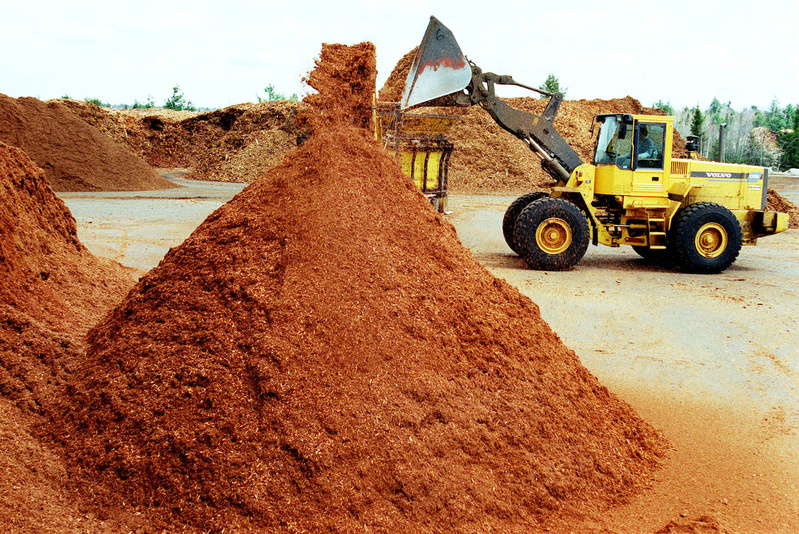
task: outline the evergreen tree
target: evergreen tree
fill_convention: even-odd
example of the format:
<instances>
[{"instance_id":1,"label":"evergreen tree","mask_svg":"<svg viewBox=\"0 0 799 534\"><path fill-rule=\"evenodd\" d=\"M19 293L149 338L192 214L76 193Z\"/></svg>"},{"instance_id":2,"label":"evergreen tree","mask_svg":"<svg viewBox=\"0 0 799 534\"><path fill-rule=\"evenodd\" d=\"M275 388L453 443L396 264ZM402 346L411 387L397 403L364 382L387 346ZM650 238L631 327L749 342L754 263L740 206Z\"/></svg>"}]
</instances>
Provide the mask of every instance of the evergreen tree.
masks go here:
<instances>
[{"instance_id":1,"label":"evergreen tree","mask_svg":"<svg viewBox=\"0 0 799 534\"><path fill-rule=\"evenodd\" d=\"M799 168L799 113L793 113L792 131L787 131L779 135L778 140L778 144L782 152L781 163L780 167L784 170L792 168Z\"/></svg>"},{"instance_id":2,"label":"evergreen tree","mask_svg":"<svg viewBox=\"0 0 799 534\"><path fill-rule=\"evenodd\" d=\"M773 131L778 132L788 127L788 123L782 110L779 105L779 101L775 98L772 102L767 115L767 127Z\"/></svg>"},{"instance_id":3,"label":"evergreen tree","mask_svg":"<svg viewBox=\"0 0 799 534\"><path fill-rule=\"evenodd\" d=\"M662 99L652 105L654 108L662 110L666 115L671 116L675 116L675 111L673 107L669 101L664 103Z\"/></svg>"},{"instance_id":4,"label":"evergreen tree","mask_svg":"<svg viewBox=\"0 0 799 534\"><path fill-rule=\"evenodd\" d=\"M702 135L702 131L704 122L704 116L698 106L694 108L690 128L691 134L699 137Z\"/></svg>"},{"instance_id":5,"label":"evergreen tree","mask_svg":"<svg viewBox=\"0 0 799 534\"><path fill-rule=\"evenodd\" d=\"M539 89L548 93L555 93L559 92L565 97L567 88L560 89L559 79L552 74L549 74L545 82L539 88ZM545 95L541 95L540 99L541 98L549 98Z\"/></svg>"},{"instance_id":6,"label":"evergreen tree","mask_svg":"<svg viewBox=\"0 0 799 534\"><path fill-rule=\"evenodd\" d=\"M707 115L709 118L711 123L716 124L720 124L724 122L721 115L722 105L718 99L719 98L714 97L707 111Z\"/></svg>"},{"instance_id":7,"label":"evergreen tree","mask_svg":"<svg viewBox=\"0 0 799 534\"><path fill-rule=\"evenodd\" d=\"M197 111L191 101L187 101L180 90L179 86L176 84L173 88L173 93L171 97L165 101L164 107L165 109L180 110Z\"/></svg>"}]
</instances>

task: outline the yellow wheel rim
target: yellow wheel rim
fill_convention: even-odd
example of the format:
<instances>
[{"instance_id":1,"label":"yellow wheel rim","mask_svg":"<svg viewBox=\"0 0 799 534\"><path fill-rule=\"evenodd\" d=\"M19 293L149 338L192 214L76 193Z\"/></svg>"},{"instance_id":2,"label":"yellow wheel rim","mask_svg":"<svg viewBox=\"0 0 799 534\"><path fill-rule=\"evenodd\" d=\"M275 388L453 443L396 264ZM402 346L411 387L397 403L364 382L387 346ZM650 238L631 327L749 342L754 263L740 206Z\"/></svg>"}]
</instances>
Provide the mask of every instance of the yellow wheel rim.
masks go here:
<instances>
[{"instance_id":1,"label":"yellow wheel rim","mask_svg":"<svg viewBox=\"0 0 799 534\"><path fill-rule=\"evenodd\" d=\"M572 232L570 226L563 220L559 218L551 218L542 222L538 227L536 233L536 241L541 250L548 254L560 254L568 248L572 241Z\"/></svg>"},{"instance_id":2,"label":"yellow wheel rim","mask_svg":"<svg viewBox=\"0 0 799 534\"><path fill-rule=\"evenodd\" d=\"M696 249L703 257L710 258L715 258L722 254L727 247L728 243L728 235L725 229L719 223L707 223L700 228L696 235L695 241Z\"/></svg>"}]
</instances>

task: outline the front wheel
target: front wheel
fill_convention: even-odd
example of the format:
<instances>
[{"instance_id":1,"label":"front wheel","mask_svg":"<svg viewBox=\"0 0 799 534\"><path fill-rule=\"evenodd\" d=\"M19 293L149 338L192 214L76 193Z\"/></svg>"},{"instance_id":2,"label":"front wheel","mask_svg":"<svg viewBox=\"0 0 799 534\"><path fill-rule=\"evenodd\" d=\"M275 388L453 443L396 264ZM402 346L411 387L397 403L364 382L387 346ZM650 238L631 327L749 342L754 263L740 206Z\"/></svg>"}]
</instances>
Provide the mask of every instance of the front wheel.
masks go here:
<instances>
[{"instance_id":1,"label":"front wheel","mask_svg":"<svg viewBox=\"0 0 799 534\"><path fill-rule=\"evenodd\" d=\"M532 192L519 197L510 204L505 213L502 226L504 239L514 253L520 254L518 246L514 239L514 230L516 221L520 213L531 203L547 196L544 192Z\"/></svg>"},{"instance_id":2,"label":"front wheel","mask_svg":"<svg viewBox=\"0 0 799 534\"><path fill-rule=\"evenodd\" d=\"M677 261L682 269L688 272L711 274L722 272L734 262L740 251L742 244L742 232L739 221L730 210L715 203L704 202L690 205L681 211L676 217L672 227L672 238L670 239Z\"/></svg>"},{"instance_id":3,"label":"front wheel","mask_svg":"<svg viewBox=\"0 0 799 534\"><path fill-rule=\"evenodd\" d=\"M518 215L514 231L514 238L519 248L519 254L531 268L539 270L567 270L574 266L584 255L588 247L590 232L588 221L582 211L574 204L563 199L546 197L532 202Z\"/></svg>"}]
</instances>

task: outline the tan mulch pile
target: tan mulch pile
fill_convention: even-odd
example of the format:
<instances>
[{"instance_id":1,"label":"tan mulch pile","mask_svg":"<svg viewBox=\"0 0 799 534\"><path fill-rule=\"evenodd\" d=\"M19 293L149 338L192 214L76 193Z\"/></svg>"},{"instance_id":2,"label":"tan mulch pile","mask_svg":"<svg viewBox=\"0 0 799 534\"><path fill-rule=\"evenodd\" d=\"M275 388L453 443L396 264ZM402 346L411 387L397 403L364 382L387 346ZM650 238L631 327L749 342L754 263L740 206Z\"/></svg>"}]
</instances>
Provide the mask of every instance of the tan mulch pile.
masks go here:
<instances>
[{"instance_id":1,"label":"tan mulch pile","mask_svg":"<svg viewBox=\"0 0 799 534\"><path fill-rule=\"evenodd\" d=\"M59 100L44 102L34 98L22 98L16 99L0 94L0 142L20 148L44 171L54 191L129 191L163 189L175 187L173 183L163 178L127 146L110 138L80 118Z\"/></svg>"}]
</instances>

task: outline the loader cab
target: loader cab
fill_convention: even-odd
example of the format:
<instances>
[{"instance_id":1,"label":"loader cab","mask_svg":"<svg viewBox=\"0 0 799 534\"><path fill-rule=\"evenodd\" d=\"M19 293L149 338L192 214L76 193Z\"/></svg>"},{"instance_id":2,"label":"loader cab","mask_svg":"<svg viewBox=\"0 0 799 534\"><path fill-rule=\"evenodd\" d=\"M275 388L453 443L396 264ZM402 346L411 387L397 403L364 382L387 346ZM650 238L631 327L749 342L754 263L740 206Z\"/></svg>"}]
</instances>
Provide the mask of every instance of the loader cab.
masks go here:
<instances>
[{"instance_id":1,"label":"loader cab","mask_svg":"<svg viewBox=\"0 0 799 534\"><path fill-rule=\"evenodd\" d=\"M594 159L595 171L595 193L608 195L665 196L668 188L670 173L671 143L673 117L623 114L604 114L595 117L600 126L596 142Z\"/></svg>"},{"instance_id":2,"label":"loader cab","mask_svg":"<svg viewBox=\"0 0 799 534\"><path fill-rule=\"evenodd\" d=\"M653 169L663 169L664 162L666 133L667 125L662 122L647 122L639 120L629 114L606 114L595 117L601 125L595 148L594 166L611 164L622 170Z\"/></svg>"}]
</instances>

